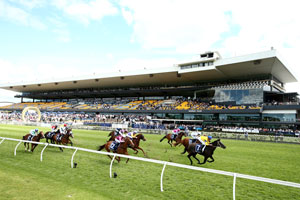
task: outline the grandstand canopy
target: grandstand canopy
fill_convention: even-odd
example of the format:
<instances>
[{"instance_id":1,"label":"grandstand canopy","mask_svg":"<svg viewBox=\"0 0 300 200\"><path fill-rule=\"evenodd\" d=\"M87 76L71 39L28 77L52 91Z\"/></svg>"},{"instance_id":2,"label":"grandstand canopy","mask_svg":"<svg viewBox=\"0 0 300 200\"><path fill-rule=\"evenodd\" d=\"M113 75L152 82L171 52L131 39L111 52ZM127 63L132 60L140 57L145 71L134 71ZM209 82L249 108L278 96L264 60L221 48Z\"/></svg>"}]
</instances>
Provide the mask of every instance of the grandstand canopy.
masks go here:
<instances>
[{"instance_id":1,"label":"grandstand canopy","mask_svg":"<svg viewBox=\"0 0 300 200\"><path fill-rule=\"evenodd\" d=\"M229 58L220 58L214 61L210 66L194 67L187 69L180 67L184 64L187 65L188 63L173 65L170 62L170 67L155 69L148 69L124 72L122 71L113 73L101 74L95 74L87 76L72 78L60 79L44 81L26 82L12 83L0 85L0 88L18 92L33 92L42 91L65 90L70 90L84 88L108 88L131 87L162 86L166 85L171 86L191 84L201 82L244 78L265 75L271 75L273 76L282 83L297 82L297 80L286 64L277 53L275 49L269 51ZM190 62L191 65L202 60L199 56L199 61Z\"/></svg>"}]
</instances>

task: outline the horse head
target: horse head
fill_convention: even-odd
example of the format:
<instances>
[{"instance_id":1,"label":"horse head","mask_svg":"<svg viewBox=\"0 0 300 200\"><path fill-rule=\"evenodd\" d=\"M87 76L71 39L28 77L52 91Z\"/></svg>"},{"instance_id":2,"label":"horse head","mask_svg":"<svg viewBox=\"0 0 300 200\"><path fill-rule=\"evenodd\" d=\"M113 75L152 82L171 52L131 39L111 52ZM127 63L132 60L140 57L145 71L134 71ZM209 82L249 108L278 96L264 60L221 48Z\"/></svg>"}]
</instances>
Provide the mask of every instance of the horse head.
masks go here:
<instances>
[{"instance_id":1,"label":"horse head","mask_svg":"<svg viewBox=\"0 0 300 200\"><path fill-rule=\"evenodd\" d=\"M75 138L73 136L72 129L71 128L67 130L67 134L73 138Z\"/></svg>"},{"instance_id":2,"label":"horse head","mask_svg":"<svg viewBox=\"0 0 300 200\"><path fill-rule=\"evenodd\" d=\"M40 137L40 139L46 138L45 137L43 133L43 131L39 131L41 132L38 134Z\"/></svg>"},{"instance_id":3,"label":"horse head","mask_svg":"<svg viewBox=\"0 0 300 200\"><path fill-rule=\"evenodd\" d=\"M146 140L143 134L139 134L136 136L138 139L142 139L143 141L147 141Z\"/></svg>"},{"instance_id":4,"label":"horse head","mask_svg":"<svg viewBox=\"0 0 300 200\"><path fill-rule=\"evenodd\" d=\"M212 141L213 146L218 147L222 147L220 148L226 149L226 146L219 140L221 139L219 139L215 140L213 143Z\"/></svg>"}]
</instances>

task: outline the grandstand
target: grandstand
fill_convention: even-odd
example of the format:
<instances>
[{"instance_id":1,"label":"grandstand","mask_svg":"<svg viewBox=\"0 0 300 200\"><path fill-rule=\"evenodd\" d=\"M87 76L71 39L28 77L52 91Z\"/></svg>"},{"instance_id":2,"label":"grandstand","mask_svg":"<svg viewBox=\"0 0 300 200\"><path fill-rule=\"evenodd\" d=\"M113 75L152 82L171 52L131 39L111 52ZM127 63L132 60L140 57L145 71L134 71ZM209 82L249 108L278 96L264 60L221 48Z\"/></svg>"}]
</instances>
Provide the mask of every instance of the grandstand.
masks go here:
<instances>
[{"instance_id":1,"label":"grandstand","mask_svg":"<svg viewBox=\"0 0 300 200\"><path fill-rule=\"evenodd\" d=\"M300 128L299 117L300 108L298 94L285 92L285 84L298 81L276 50L272 49L268 51L230 58L222 58L218 52L209 52L201 54L198 60L179 64L171 64L165 68L153 69L147 69L136 71L121 71L114 73L85 76L75 78L46 81L41 81L0 85L0 88L22 93L15 98L20 98L20 103L0 107L1 110L10 111L20 111L28 106L37 106L43 111L79 112L121 115L147 115L163 121L176 120L186 124L189 120L204 125L215 125L275 128L287 128L295 130Z\"/></svg>"}]
</instances>

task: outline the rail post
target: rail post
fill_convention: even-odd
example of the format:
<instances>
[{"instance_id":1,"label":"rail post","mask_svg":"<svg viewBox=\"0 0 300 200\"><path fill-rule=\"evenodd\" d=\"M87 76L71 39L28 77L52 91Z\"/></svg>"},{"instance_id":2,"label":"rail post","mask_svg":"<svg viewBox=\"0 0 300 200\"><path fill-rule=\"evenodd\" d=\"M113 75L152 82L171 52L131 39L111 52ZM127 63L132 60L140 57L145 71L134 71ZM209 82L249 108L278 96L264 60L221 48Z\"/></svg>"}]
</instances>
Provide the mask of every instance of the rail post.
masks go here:
<instances>
[{"instance_id":1,"label":"rail post","mask_svg":"<svg viewBox=\"0 0 300 200\"><path fill-rule=\"evenodd\" d=\"M5 138L3 138L0 143L1 144L4 142Z\"/></svg>"},{"instance_id":2,"label":"rail post","mask_svg":"<svg viewBox=\"0 0 300 200\"><path fill-rule=\"evenodd\" d=\"M72 156L71 161L71 168L73 168L73 163L74 157L76 153L78 150L78 148L76 148L76 149Z\"/></svg>"},{"instance_id":3,"label":"rail post","mask_svg":"<svg viewBox=\"0 0 300 200\"><path fill-rule=\"evenodd\" d=\"M161 183L160 184L161 188L161 192L163 192L163 176L165 168L167 164L165 161L162 171L161 176Z\"/></svg>"},{"instance_id":4,"label":"rail post","mask_svg":"<svg viewBox=\"0 0 300 200\"><path fill-rule=\"evenodd\" d=\"M116 156L115 154L112 160L111 159L110 168L110 178L112 178L112 165L114 160Z\"/></svg>"},{"instance_id":5,"label":"rail post","mask_svg":"<svg viewBox=\"0 0 300 200\"><path fill-rule=\"evenodd\" d=\"M43 153L46 148L49 144L47 142L44 148L43 148L41 152L41 156L40 160L42 163L43 157Z\"/></svg>"},{"instance_id":6,"label":"rail post","mask_svg":"<svg viewBox=\"0 0 300 200\"><path fill-rule=\"evenodd\" d=\"M22 142L21 140L16 146L15 148L14 155L15 157L16 155L16 151L18 147Z\"/></svg>"},{"instance_id":7,"label":"rail post","mask_svg":"<svg viewBox=\"0 0 300 200\"><path fill-rule=\"evenodd\" d=\"M236 178L237 174L235 173L234 172L233 186L233 200L235 200L235 192L236 182Z\"/></svg>"}]
</instances>

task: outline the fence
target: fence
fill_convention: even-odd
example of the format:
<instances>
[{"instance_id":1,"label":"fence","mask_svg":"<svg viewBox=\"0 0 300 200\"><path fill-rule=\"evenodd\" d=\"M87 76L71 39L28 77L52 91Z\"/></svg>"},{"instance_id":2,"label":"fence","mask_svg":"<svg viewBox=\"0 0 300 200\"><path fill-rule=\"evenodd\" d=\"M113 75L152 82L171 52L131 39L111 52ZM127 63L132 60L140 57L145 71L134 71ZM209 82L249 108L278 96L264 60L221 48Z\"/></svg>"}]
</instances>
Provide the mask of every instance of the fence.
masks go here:
<instances>
[{"instance_id":1,"label":"fence","mask_svg":"<svg viewBox=\"0 0 300 200\"><path fill-rule=\"evenodd\" d=\"M75 155L78 150L88 152L106 155L110 155L114 157L113 158L110 164L110 178L112 178L112 165L116 156L137 160L154 163L163 165L163 168L161 174L160 184L161 192L163 192L163 177L166 166L172 166L177 167L194 170L224 175L233 177L233 199L235 200L235 192L236 178L241 178L269 183L277 184L285 186L300 188L300 184L298 183L291 182L278 180L248 175L231 172L222 171L220 170L210 169L192 166L181 164L163 161L145 158L137 157L126 155L104 152L93 150L77 147L60 145L44 143L38 142L28 141L10 138L0 137L1 141L0 140L0 145L6 140L15 141L19 142L16 146L14 152L14 156L16 156L18 146L23 142L27 142L35 144L45 145L41 152L40 161L42 162L43 158L43 154L47 146L51 146L58 147L73 149L75 150L71 158L71 168L73 168L73 162Z\"/></svg>"}]
</instances>

